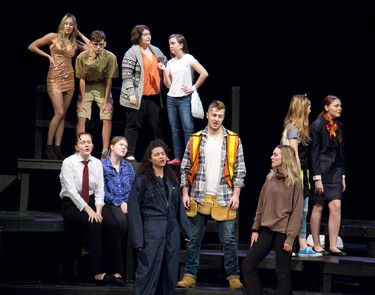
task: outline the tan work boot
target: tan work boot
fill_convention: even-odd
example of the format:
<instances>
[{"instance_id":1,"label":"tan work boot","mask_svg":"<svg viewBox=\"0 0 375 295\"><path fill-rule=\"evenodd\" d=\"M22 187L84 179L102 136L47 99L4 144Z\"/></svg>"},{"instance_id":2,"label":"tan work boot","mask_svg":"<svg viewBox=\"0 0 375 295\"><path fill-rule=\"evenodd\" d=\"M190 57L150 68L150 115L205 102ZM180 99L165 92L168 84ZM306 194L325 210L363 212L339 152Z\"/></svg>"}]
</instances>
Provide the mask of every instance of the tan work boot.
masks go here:
<instances>
[{"instance_id":1,"label":"tan work boot","mask_svg":"<svg viewBox=\"0 0 375 295\"><path fill-rule=\"evenodd\" d=\"M178 281L176 286L182 288L195 288L196 284L196 279L193 277L186 275L184 275L182 279L183 280Z\"/></svg>"},{"instance_id":2,"label":"tan work boot","mask_svg":"<svg viewBox=\"0 0 375 295\"><path fill-rule=\"evenodd\" d=\"M229 289L234 290L243 290L244 288L243 284L241 282L238 278L230 278L229 281Z\"/></svg>"}]
</instances>

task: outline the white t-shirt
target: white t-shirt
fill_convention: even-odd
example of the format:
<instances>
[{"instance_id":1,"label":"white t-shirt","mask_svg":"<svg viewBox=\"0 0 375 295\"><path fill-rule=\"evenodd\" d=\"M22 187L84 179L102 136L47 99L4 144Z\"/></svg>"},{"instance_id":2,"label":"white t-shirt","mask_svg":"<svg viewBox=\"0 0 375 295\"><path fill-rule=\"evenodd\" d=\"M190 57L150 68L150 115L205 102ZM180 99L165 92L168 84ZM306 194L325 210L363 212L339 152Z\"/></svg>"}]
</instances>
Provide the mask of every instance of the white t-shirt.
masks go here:
<instances>
[{"instance_id":1,"label":"white t-shirt","mask_svg":"<svg viewBox=\"0 0 375 295\"><path fill-rule=\"evenodd\" d=\"M167 94L168 96L175 97L181 97L187 95L181 89L184 85L188 86L192 86L193 78L193 73L192 64L197 61L192 55L188 54L184 54L181 59L172 58L167 64L167 68L170 72L172 77L171 85Z\"/></svg>"},{"instance_id":2,"label":"white t-shirt","mask_svg":"<svg viewBox=\"0 0 375 295\"><path fill-rule=\"evenodd\" d=\"M217 190L219 186L222 173L221 164L221 152L223 141L223 136L217 137L212 137L208 136L207 140L204 147L205 160L206 182L206 193L208 194L217 195Z\"/></svg>"}]
</instances>

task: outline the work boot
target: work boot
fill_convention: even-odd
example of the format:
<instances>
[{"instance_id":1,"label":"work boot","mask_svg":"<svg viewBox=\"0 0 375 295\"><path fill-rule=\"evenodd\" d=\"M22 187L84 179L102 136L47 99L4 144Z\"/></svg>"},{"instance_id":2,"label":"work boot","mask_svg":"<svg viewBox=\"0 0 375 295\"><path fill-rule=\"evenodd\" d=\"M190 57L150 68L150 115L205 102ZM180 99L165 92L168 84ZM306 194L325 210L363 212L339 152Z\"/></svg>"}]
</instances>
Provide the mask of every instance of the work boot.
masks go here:
<instances>
[{"instance_id":1,"label":"work boot","mask_svg":"<svg viewBox=\"0 0 375 295\"><path fill-rule=\"evenodd\" d=\"M243 290L244 288L244 287L240 280L238 279L240 278L230 278L229 281L229 289L234 290Z\"/></svg>"},{"instance_id":2,"label":"work boot","mask_svg":"<svg viewBox=\"0 0 375 295\"><path fill-rule=\"evenodd\" d=\"M196 279L194 277L186 275L184 275L182 279L182 280L178 281L176 286L182 288L195 288L196 284Z\"/></svg>"}]
</instances>

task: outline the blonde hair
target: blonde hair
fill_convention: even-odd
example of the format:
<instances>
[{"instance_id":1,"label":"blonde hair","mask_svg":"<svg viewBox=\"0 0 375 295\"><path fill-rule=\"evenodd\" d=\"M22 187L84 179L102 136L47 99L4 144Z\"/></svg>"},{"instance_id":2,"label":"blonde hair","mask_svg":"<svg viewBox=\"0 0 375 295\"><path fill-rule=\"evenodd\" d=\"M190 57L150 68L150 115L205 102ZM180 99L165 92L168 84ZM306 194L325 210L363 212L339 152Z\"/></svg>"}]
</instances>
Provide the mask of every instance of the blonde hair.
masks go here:
<instances>
[{"instance_id":1,"label":"blonde hair","mask_svg":"<svg viewBox=\"0 0 375 295\"><path fill-rule=\"evenodd\" d=\"M284 173L285 177L285 186L288 187L292 186L295 183L296 179L300 179L300 169L298 164L297 163L296 156L295 152L293 148L287 145L283 145L281 144L276 147L280 149L280 150L282 158L282 163L280 167L280 170Z\"/></svg>"},{"instance_id":2,"label":"blonde hair","mask_svg":"<svg viewBox=\"0 0 375 295\"><path fill-rule=\"evenodd\" d=\"M289 131L293 128L297 128L299 131L301 143L306 146L310 142L309 131L309 106L311 106L311 103L307 96L298 94L293 96L289 105L288 112L284 119L282 137L289 123L290 125Z\"/></svg>"},{"instance_id":3,"label":"blonde hair","mask_svg":"<svg viewBox=\"0 0 375 295\"><path fill-rule=\"evenodd\" d=\"M73 29L72 33L68 36L68 38L71 43L72 48L75 50L77 49L77 45L76 42L78 34L77 23L75 16L69 13L66 13L61 20L57 30L57 47L61 50L65 51L66 49L64 42L65 35L64 34L64 29L65 23L68 18L71 18L73 23Z\"/></svg>"}]
</instances>

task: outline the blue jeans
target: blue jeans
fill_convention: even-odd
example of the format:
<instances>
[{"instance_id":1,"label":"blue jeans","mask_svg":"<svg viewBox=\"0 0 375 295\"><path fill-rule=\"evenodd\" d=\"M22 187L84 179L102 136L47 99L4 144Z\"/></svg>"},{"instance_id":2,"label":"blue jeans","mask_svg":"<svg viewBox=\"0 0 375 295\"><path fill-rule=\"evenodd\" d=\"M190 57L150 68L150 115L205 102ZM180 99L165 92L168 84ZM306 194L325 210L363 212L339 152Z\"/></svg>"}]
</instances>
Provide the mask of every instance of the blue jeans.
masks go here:
<instances>
[{"instance_id":1,"label":"blue jeans","mask_svg":"<svg viewBox=\"0 0 375 295\"><path fill-rule=\"evenodd\" d=\"M305 197L304 199L303 208L302 223L300 237L302 238L306 238L307 236L307 226L306 226L308 210L309 201L309 197Z\"/></svg>"},{"instance_id":2,"label":"blue jeans","mask_svg":"<svg viewBox=\"0 0 375 295\"><path fill-rule=\"evenodd\" d=\"M227 221L215 221L217 222L219 238L223 248L224 256L224 265L227 275L227 279L240 277L240 270L238 264L237 243L235 237L235 220L229 220ZM189 218L192 230L192 241L186 245L187 254L185 261L185 274L197 278L199 263L201 243L205 232L207 221L210 216L198 213L195 217Z\"/></svg>"},{"instance_id":3,"label":"blue jeans","mask_svg":"<svg viewBox=\"0 0 375 295\"><path fill-rule=\"evenodd\" d=\"M173 97L167 96L167 107L168 117L171 128L172 138L174 153L175 158L182 159L184 151L190 137L194 131L194 119L191 114L191 95L187 95L187 96L175 98ZM182 142L182 135L184 135L184 145ZM181 133L184 132L184 134Z\"/></svg>"}]
</instances>

